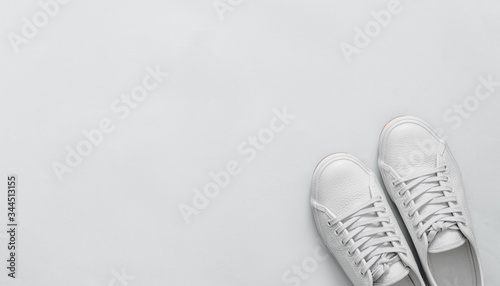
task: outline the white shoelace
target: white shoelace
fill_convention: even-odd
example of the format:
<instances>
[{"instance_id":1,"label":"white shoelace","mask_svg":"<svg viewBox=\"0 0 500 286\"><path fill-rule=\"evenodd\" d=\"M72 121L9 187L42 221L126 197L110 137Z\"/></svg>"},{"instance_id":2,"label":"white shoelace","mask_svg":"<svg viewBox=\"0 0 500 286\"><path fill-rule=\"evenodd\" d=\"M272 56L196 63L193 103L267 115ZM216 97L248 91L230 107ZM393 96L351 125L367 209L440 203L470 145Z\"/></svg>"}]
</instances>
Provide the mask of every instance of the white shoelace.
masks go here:
<instances>
[{"instance_id":1,"label":"white shoelace","mask_svg":"<svg viewBox=\"0 0 500 286\"><path fill-rule=\"evenodd\" d=\"M388 215L386 207L375 207L374 203L381 202L382 198L379 196L370 200L353 210L342 216L335 218L328 214L331 219L327 222L330 227L338 225L334 233L338 235L345 234L340 243L345 245L351 241L352 243L348 250L348 254L352 256L356 254L354 263L358 266L363 260L364 264L360 272L363 276L370 270L375 281L388 271L391 264L401 260L397 253L406 253L405 248L392 246L394 242L401 245L401 240L399 236L395 235L395 229L391 226L385 226L381 223L390 223L390 219ZM320 207L319 210L323 211Z\"/></svg>"},{"instance_id":2,"label":"white shoelace","mask_svg":"<svg viewBox=\"0 0 500 286\"><path fill-rule=\"evenodd\" d=\"M447 182L449 178L441 174L448 169L445 165L431 170L397 179L392 182L394 186L403 185L397 194L402 197L408 191L409 195L403 202L404 207L410 207L408 215L414 219L414 227L417 228L417 234L420 239L426 233L429 243L432 242L438 233L450 229L458 230L458 223L466 223L464 217L457 214L462 212L457 203L457 197L454 195L448 195L447 192L452 192L452 188L448 186L442 186L440 182ZM421 186L426 183L427 186ZM418 212L417 216L413 215Z\"/></svg>"}]
</instances>

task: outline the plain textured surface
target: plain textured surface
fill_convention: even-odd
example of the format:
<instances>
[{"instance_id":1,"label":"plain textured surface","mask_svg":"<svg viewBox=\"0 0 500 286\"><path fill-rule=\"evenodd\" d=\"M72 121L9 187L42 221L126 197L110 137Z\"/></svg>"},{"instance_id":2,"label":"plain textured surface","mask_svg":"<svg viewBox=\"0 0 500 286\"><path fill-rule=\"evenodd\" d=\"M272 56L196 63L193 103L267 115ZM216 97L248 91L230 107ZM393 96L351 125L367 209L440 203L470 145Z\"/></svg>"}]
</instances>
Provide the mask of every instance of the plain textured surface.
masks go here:
<instances>
[{"instance_id":1,"label":"plain textured surface","mask_svg":"<svg viewBox=\"0 0 500 286\"><path fill-rule=\"evenodd\" d=\"M416 115L443 132L460 167L484 267L486 285L499 285L500 182L500 87L474 109L458 128L442 119L444 113L474 95L480 76L500 79L500 6L497 1L401 1L403 10L348 64L339 46L343 41L352 45L356 27L363 27L374 18L369 12L386 9L389 1L247 1L235 7L221 22L211 0L141 1L70 1L15 54L7 36L10 32L21 33L22 17L30 18L40 9L36 1L0 1L0 69L1 97L0 184L5 186L7 173L19 174L19 278L15 281L6 278L6 268L0 266L0 285L125 285L115 279L124 267L127 275L135 276L127 285L350 285L347 278L333 258L314 263L320 244L308 202L312 171L321 158L333 152L348 152L359 158L369 169L376 170L378 136L385 123L397 115ZM84 138L81 130L95 128L104 117L112 118L117 128L60 184L51 167L53 161L63 162L67 146L73 147ZM180 203L192 205L193 191L212 181L208 173L223 170L231 159L240 163L241 173L232 177L229 185L186 225L179 210ZM171 74L123 121L109 109L112 102L142 82L146 66L159 64ZM295 117L249 162L250 154L240 154L237 147L251 136L257 136L283 106ZM311 269L295 283L284 284L282 277L295 266L304 264ZM6 216L5 191L0 200L0 230L4 231ZM0 257L3 262L7 254L5 236L0 236Z\"/></svg>"}]
</instances>

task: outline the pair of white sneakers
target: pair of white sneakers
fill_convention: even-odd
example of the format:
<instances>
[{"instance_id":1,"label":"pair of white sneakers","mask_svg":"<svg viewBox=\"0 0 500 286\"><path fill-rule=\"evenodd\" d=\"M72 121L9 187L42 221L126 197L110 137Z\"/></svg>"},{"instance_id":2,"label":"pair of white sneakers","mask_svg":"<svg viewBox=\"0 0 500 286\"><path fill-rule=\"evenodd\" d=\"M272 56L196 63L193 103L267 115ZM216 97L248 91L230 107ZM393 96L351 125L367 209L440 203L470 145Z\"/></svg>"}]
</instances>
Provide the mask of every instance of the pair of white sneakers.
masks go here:
<instances>
[{"instance_id":1,"label":"pair of white sneakers","mask_svg":"<svg viewBox=\"0 0 500 286\"><path fill-rule=\"evenodd\" d=\"M380 135L379 144L378 165L388 194L397 207L415 246L428 282L432 286L484 286L477 245L472 227L470 214L466 204L460 171L447 145L428 124L415 117L404 116L393 119L386 125ZM328 156L321 161L314 171L311 192L311 204L316 225L323 241L342 267L355 286L365 286L422 286L426 285L415 260L375 174L354 157L344 153L337 153Z\"/></svg>"}]
</instances>

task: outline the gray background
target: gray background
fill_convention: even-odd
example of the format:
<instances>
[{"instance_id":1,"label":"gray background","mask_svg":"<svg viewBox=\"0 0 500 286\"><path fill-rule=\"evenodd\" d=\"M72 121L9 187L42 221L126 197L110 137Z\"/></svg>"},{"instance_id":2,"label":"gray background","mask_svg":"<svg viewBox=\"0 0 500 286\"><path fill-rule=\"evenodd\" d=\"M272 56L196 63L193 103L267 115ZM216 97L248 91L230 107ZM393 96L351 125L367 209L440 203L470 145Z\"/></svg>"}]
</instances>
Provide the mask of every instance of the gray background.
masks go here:
<instances>
[{"instance_id":1,"label":"gray background","mask_svg":"<svg viewBox=\"0 0 500 286\"><path fill-rule=\"evenodd\" d=\"M395 116L407 114L421 117L444 134L461 168L482 258L487 285L499 285L500 251L498 245L499 226L500 86L471 110L458 126L442 117L457 104L471 103L481 76L500 81L500 4L496 1L400 1L400 11L349 63L340 48L341 43L353 44L356 26L362 29L375 18L371 13L386 9L390 1L337 1L315 0L231 1L233 9L219 16L212 0L144 1L72 1L60 6L57 14L16 52L9 38L9 32L22 36L23 17L30 18L41 9L37 1L0 1L0 70L1 96L0 184L4 186L0 202L0 259L6 260L6 174L15 173L19 176L18 216L19 230L18 279L9 279L5 267L0 267L0 284L19 285L351 285L332 257L320 262L314 258L315 250L323 250L314 226L308 202L311 173L319 160L330 153L342 151L355 155L375 171L378 136L384 124ZM81 131L96 128L104 117L113 121L115 128L61 183L52 168L54 160L63 164L67 146L74 147L85 138ZM192 205L193 191L212 181L208 173L222 171L230 160L240 163L241 172L187 224L179 211L181 204ZM112 102L141 83L148 66L158 66L170 74L123 121L110 109ZM266 128L277 110L285 108L295 116L250 163L237 147ZM285 283L286 271L305 263L310 271L295 283Z\"/></svg>"}]
</instances>

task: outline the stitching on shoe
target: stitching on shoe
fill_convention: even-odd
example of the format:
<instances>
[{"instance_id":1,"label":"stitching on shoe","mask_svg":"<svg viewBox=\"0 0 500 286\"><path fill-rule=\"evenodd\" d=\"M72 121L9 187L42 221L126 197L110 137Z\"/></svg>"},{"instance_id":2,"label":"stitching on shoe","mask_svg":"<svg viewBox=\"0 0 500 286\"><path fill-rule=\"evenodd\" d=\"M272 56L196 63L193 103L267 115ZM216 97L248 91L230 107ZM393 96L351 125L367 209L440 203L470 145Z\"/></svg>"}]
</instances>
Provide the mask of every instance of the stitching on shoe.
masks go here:
<instances>
[{"instance_id":1,"label":"stitching on shoe","mask_svg":"<svg viewBox=\"0 0 500 286\"><path fill-rule=\"evenodd\" d=\"M471 247L470 243L467 240L466 244L467 248L467 252L466 250L469 260L469 265L472 271L471 271L473 275L472 280L473 278L472 284L473 282L472 286L476 286L477 284L475 267L473 267L474 263L472 258Z\"/></svg>"}]
</instances>

